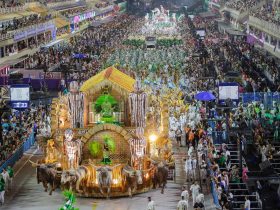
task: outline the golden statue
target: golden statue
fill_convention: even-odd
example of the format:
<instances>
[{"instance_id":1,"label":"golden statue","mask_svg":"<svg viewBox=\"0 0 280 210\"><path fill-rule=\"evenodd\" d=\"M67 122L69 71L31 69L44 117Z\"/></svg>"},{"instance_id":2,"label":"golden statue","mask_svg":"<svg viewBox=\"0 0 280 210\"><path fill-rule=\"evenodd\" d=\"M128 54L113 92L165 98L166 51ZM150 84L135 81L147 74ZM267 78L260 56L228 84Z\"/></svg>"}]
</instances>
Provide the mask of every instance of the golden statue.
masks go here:
<instances>
[{"instance_id":1,"label":"golden statue","mask_svg":"<svg viewBox=\"0 0 280 210\"><path fill-rule=\"evenodd\" d=\"M47 153L45 160L46 163L53 163L57 161L57 157L56 153L55 149L56 150L54 145L55 143L53 139L51 139L47 141L46 155Z\"/></svg>"}]
</instances>

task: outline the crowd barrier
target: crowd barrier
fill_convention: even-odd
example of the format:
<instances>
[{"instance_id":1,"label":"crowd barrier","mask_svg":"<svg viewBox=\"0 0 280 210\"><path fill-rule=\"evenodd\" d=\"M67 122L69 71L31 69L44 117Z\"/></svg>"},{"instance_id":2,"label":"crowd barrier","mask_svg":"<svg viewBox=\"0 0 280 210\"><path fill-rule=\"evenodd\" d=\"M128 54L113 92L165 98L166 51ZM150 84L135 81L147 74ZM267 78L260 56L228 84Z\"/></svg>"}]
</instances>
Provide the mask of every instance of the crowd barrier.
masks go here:
<instances>
[{"instance_id":1,"label":"crowd barrier","mask_svg":"<svg viewBox=\"0 0 280 210\"><path fill-rule=\"evenodd\" d=\"M34 144L35 140L34 133L32 133L18 149L0 166L0 171L1 171L8 166L12 166L23 156L24 152L25 152L30 149L33 144Z\"/></svg>"},{"instance_id":2,"label":"crowd barrier","mask_svg":"<svg viewBox=\"0 0 280 210\"><path fill-rule=\"evenodd\" d=\"M216 144L228 143L228 138L229 140L228 136L229 136L227 131L217 131L216 128L216 122L219 120L208 120L208 123L209 125L212 129L213 130L211 136L213 140L213 143Z\"/></svg>"},{"instance_id":3,"label":"crowd barrier","mask_svg":"<svg viewBox=\"0 0 280 210\"><path fill-rule=\"evenodd\" d=\"M280 102L280 92L255 92L251 93L244 93L240 94L241 99L240 101L245 105L252 102L259 102L263 103L266 109L271 108L272 108L273 104L273 102L276 102L278 105Z\"/></svg>"},{"instance_id":4,"label":"crowd barrier","mask_svg":"<svg viewBox=\"0 0 280 210\"><path fill-rule=\"evenodd\" d=\"M213 143L215 144L219 144L228 143L228 132L224 131L213 131L212 134Z\"/></svg>"}]
</instances>

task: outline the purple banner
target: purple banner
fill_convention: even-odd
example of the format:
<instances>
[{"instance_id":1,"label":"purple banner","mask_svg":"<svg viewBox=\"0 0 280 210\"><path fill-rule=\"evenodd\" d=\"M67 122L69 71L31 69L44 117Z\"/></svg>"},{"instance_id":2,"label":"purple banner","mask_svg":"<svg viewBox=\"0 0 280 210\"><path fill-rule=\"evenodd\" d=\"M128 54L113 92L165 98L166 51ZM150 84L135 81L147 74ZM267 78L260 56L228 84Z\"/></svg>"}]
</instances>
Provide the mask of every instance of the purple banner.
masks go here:
<instances>
[{"instance_id":1,"label":"purple banner","mask_svg":"<svg viewBox=\"0 0 280 210\"><path fill-rule=\"evenodd\" d=\"M83 21L83 20L91 18L95 16L95 11L90 11L92 12L89 12L78 15L75 16L70 18L70 22L73 23L77 23Z\"/></svg>"},{"instance_id":2,"label":"purple banner","mask_svg":"<svg viewBox=\"0 0 280 210\"><path fill-rule=\"evenodd\" d=\"M263 47L264 45L263 41L257 38L253 35L249 34L247 34L247 43L248 43L252 45L257 44Z\"/></svg>"}]
</instances>

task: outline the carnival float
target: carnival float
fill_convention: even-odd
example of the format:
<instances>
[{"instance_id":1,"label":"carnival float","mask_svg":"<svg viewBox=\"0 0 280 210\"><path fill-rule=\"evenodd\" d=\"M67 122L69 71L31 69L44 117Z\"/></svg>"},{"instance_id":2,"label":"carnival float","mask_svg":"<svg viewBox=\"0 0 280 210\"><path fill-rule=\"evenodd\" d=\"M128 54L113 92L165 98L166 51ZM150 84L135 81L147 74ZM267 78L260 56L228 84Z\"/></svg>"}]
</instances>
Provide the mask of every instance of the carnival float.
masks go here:
<instances>
[{"instance_id":1,"label":"carnival float","mask_svg":"<svg viewBox=\"0 0 280 210\"><path fill-rule=\"evenodd\" d=\"M112 66L85 81L80 87L77 82L70 82L69 93L60 96L52 101L51 120L51 126L52 134L45 147L45 157L42 163L33 163L37 168L37 175L38 183L42 182L47 192L47 185L51 184L51 193L59 184L61 188L75 191L76 195L84 197L98 197L103 198L110 197L131 196L135 194L149 191L153 187L160 186L163 192L167 180L168 172L167 164L172 165L170 143L168 137L168 101L159 101L156 95L149 103L147 91L142 88L141 82L132 78ZM53 177L51 182L43 177L47 170L52 170ZM59 183L55 182L59 179Z\"/></svg>"}]
</instances>

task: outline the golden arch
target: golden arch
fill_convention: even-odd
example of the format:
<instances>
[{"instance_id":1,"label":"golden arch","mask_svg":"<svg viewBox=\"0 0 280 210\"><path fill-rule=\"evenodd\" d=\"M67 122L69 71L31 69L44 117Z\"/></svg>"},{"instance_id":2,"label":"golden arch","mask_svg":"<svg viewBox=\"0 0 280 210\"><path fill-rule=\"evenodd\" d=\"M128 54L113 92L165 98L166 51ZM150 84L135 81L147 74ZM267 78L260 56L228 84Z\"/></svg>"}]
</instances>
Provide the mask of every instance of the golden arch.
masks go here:
<instances>
[{"instance_id":1,"label":"golden arch","mask_svg":"<svg viewBox=\"0 0 280 210\"><path fill-rule=\"evenodd\" d=\"M105 130L109 130L114 131L118 133L124 137L124 139L128 141L133 138L131 134L122 127L117 125L111 124L102 124L95 126L87 131L87 132L81 139L81 140L85 145L87 141L91 139L91 137L97 133L98 132Z\"/></svg>"}]
</instances>

